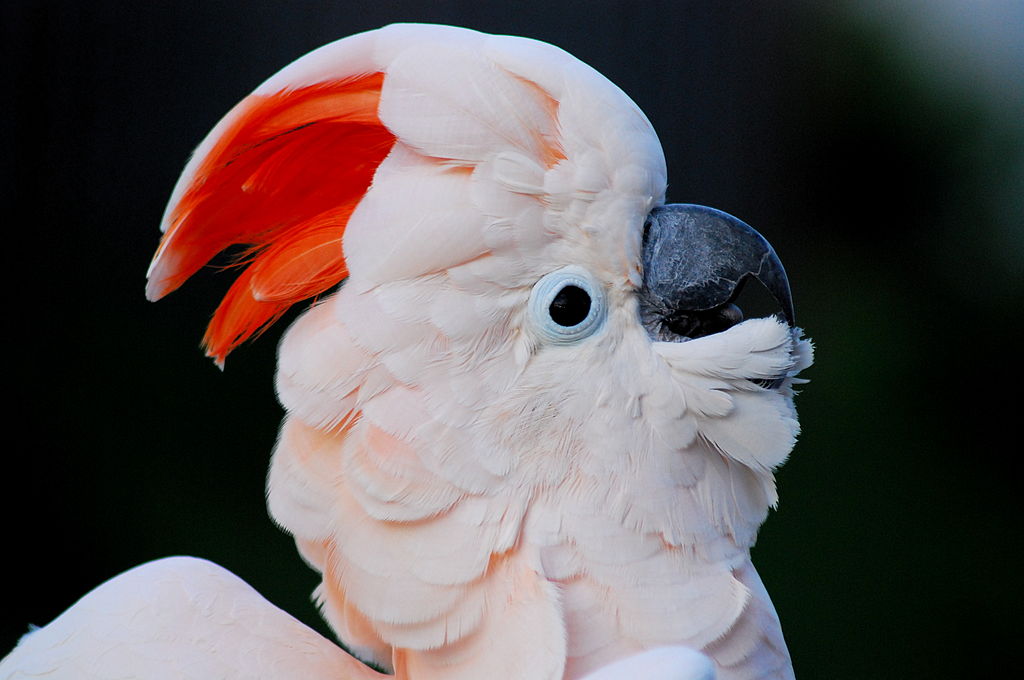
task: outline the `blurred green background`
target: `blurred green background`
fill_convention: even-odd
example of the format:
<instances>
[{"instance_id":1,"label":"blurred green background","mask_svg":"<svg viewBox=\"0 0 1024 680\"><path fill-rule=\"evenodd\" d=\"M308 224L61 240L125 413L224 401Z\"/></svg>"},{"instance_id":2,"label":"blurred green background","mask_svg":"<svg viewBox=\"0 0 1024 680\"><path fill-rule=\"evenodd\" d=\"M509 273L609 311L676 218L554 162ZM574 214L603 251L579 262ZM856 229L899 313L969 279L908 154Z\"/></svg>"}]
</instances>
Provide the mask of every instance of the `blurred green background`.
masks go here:
<instances>
[{"instance_id":1,"label":"blurred green background","mask_svg":"<svg viewBox=\"0 0 1024 680\"><path fill-rule=\"evenodd\" d=\"M142 289L162 210L187 155L223 113L269 75L315 46L397 20L453 23L490 32L524 35L557 44L604 73L633 97L654 123L669 157L670 201L704 203L738 215L770 238L789 270L800 321L817 346L817 361L797 402L805 432L779 477L782 502L763 530L754 558L779 611L800 679L1002 677L1018 644L1021 595L1019 457L1020 358L1024 272L1024 3L940 0L836 2L343 2L131 2L5 2L4 7L6 160L8 295L8 436L3 468L6 578L0 614L0 653L11 647L29 623L44 624L99 582L145 560L175 554L204 556L238 573L279 606L325 631L308 597L317 580L265 514L263 483L281 412L273 395L274 346L288 320L232 356L223 375L197 348L206 321L229 281L209 272L156 306L145 302Z\"/></svg>"}]
</instances>

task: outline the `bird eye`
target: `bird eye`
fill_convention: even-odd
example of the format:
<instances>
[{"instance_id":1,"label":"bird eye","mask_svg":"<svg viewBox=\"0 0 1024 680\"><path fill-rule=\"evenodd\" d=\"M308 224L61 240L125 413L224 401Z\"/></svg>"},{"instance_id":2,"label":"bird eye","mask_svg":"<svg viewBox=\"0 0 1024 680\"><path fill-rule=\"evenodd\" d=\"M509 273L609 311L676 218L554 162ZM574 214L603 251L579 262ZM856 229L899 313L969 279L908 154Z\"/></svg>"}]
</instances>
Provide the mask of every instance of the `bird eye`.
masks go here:
<instances>
[{"instance_id":1,"label":"bird eye","mask_svg":"<svg viewBox=\"0 0 1024 680\"><path fill-rule=\"evenodd\" d=\"M606 315L606 308L603 290L598 281L581 267L569 266L546 275L535 284L530 299L530 311L535 328L544 339L557 343L571 343L591 335L603 325Z\"/></svg>"},{"instance_id":2,"label":"bird eye","mask_svg":"<svg viewBox=\"0 0 1024 680\"><path fill-rule=\"evenodd\" d=\"M571 327L577 325L587 318L591 305L590 295L584 290L574 285L565 285L556 295L549 307L549 315L554 322L563 327Z\"/></svg>"}]
</instances>

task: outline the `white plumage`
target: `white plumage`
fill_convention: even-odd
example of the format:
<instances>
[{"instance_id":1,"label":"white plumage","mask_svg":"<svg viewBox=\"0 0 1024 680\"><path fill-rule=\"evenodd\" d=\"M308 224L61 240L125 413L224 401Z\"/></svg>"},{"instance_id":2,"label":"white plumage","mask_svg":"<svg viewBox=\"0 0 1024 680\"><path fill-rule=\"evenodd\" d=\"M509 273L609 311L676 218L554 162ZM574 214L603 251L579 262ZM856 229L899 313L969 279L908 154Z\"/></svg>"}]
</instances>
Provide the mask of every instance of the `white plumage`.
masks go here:
<instances>
[{"instance_id":1,"label":"white plumage","mask_svg":"<svg viewBox=\"0 0 1024 680\"><path fill-rule=\"evenodd\" d=\"M106 680L114 678L149 680L209 680L213 678L385 678L366 669L335 645L268 602L235 575L208 561L187 557L174 557L147 563L126 572L98 587L44 628L24 636L14 651L0 662L0 675L4 680L45 679Z\"/></svg>"}]
</instances>

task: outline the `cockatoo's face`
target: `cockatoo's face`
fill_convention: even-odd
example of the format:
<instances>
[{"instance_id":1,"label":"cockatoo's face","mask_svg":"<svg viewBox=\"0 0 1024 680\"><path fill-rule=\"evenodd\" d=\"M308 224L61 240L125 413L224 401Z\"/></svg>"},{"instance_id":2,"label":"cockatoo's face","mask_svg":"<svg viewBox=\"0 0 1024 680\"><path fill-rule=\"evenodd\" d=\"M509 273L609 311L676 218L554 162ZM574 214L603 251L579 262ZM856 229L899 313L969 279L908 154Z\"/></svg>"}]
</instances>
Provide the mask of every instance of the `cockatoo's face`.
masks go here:
<instances>
[{"instance_id":1,"label":"cockatoo's face","mask_svg":"<svg viewBox=\"0 0 1024 680\"><path fill-rule=\"evenodd\" d=\"M750 604L761 587L745 566L749 547L775 496L772 472L792 448L798 428L792 405L793 377L811 362L810 345L799 336L785 272L768 243L744 223L721 212L693 205L664 205L666 174L662 149L648 120L624 94L592 69L547 44L442 27L394 26L334 43L306 56L271 78L218 125L187 167L167 212L165 237L149 275L152 298L171 291L215 253L231 243L253 243L254 259L218 310L205 342L218 361L295 302L346 282L299 318L281 344L277 385L287 413L270 478L270 509L325 579L321 594L331 623L354 649L381 662L451 669L452 658L503 630L541 645L565 644L515 678L571 674L651 644L728 645L744 612L775 616ZM744 321L733 301L747 279L758 278L778 301L779 315ZM771 637L732 655L740 666L763 643L786 664L782 640ZM524 662L497 656L471 677L497 677L484 672Z\"/></svg>"},{"instance_id":2,"label":"cockatoo's face","mask_svg":"<svg viewBox=\"0 0 1024 680\"><path fill-rule=\"evenodd\" d=\"M641 501L630 496L603 499L627 514L648 503L650 517L679 518L666 531L679 537L705 531L692 513L681 513L677 485L704 482L708 459L734 467L746 485L743 504L709 502L703 513L711 523L726 526L740 544L749 545L775 495L771 471L792 449L798 428L792 405L792 378L810 362L810 348L791 324L794 314L784 269L768 243L747 225L717 210L689 205L648 206L638 201L595 234L580 229L543 245L546 257L526 258L511 224L508 242L441 268L395 270L394 260L382 258L378 278L352 277L338 295L310 313L309 324L336 323L348 333L322 350L351 356L348 371L373 386L376 372L387 387L364 403L354 380L345 378L342 400L332 401L295 385L319 382L295 365L312 365L302 319L281 349L280 394L289 411L322 427L333 427L338 417L358 411L397 432L460 488L470 491L501 486L520 496L524 508L533 494L593 493L603 480L632 479L648 492ZM759 278L779 301L779 315L745 321L732 301L748 278ZM363 201L369 213L390 194L386 176ZM358 211L348 232L357 247L361 224ZM393 505L385 493L375 501ZM394 518L383 506L380 517ZM454 181L440 172L439 182Z\"/></svg>"}]
</instances>

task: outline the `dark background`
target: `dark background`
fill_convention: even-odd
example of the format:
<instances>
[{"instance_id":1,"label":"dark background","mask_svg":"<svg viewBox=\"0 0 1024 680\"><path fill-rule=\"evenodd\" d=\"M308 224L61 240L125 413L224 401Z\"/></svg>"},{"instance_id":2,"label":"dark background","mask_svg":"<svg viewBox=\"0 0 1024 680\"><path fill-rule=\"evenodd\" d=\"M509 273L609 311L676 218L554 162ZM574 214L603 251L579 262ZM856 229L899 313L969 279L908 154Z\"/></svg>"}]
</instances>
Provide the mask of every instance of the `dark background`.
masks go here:
<instances>
[{"instance_id":1,"label":"dark background","mask_svg":"<svg viewBox=\"0 0 1024 680\"><path fill-rule=\"evenodd\" d=\"M0 612L0 654L32 623L44 624L99 582L145 560L176 554L204 556L239 574L278 605L324 631L308 595L317 580L265 514L263 483L281 412L272 385L276 342L287 321L232 355L223 374L198 350L198 338L229 280L207 272L157 305L145 302L142 288L162 209L190 151L229 108L273 72L314 47L352 33L400 20L439 22L537 38L562 46L615 81L648 113L667 151L671 201L711 204L751 222L773 242L789 270L801 323L817 344L817 362L798 401L805 433L780 475L781 503L761 534L754 558L781 615L799 679L1002 677L1010 651L1020 649L1020 478L1013 465L1020 454L1021 311L1024 306L1024 4L1017 2L515 2L121 2L85 2L7 2L3 10L5 147L7 299L7 444L2 467L5 577Z\"/></svg>"}]
</instances>

